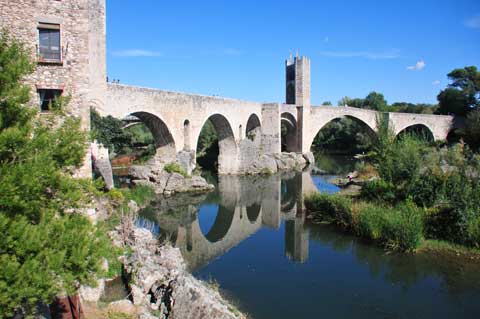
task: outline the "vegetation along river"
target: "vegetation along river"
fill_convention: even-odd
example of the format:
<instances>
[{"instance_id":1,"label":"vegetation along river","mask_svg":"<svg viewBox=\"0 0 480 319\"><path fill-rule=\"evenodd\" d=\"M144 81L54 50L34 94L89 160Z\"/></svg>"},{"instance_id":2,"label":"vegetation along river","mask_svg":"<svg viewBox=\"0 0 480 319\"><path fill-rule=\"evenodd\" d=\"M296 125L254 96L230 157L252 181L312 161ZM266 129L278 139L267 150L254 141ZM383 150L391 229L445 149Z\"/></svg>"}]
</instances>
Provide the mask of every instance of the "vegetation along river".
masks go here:
<instances>
[{"instance_id":1,"label":"vegetation along river","mask_svg":"<svg viewBox=\"0 0 480 319\"><path fill-rule=\"evenodd\" d=\"M302 212L301 194L317 189L323 192L338 192L339 188L328 182L332 175L315 175L305 172L263 177L213 176L210 181L216 183L216 190L208 195L192 197L183 196L160 200L142 211L140 222L153 229L163 240L167 240L180 249L194 275L199 278L219 285L220 289L243 310L255 318L269 319L298 318L477 318L480 313L480 274L477 264L429 252L415 254L391 253L324 224L311 224ZM338 175L350 169L352 162L323 158L319 165L331 165Z\"/></svg>"}]
</instances>

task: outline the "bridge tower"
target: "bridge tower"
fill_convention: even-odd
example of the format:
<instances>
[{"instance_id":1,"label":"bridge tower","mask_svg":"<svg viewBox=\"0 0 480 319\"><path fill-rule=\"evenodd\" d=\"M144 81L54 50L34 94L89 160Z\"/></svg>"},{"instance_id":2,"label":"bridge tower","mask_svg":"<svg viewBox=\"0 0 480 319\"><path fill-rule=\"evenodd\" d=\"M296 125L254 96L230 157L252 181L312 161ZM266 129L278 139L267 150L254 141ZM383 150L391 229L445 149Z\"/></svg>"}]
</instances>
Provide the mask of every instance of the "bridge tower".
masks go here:
<instances>
[{"instance_id":1,"label":"bridge tower","mask_svg":"<svg viewBox=\"0 0 480 319\"><path fill-rule=\"evenodd\" d=\"M295 151L301 153L309 152L308 146L304 145L305 136L304 136L307 131L309 114L311 107L310 78L310 58L303 56L299 57L297 52L295 58L290 57L286 62L286 104L294 104L297 108L297 143Z\"/></svg>"}]
</instances>

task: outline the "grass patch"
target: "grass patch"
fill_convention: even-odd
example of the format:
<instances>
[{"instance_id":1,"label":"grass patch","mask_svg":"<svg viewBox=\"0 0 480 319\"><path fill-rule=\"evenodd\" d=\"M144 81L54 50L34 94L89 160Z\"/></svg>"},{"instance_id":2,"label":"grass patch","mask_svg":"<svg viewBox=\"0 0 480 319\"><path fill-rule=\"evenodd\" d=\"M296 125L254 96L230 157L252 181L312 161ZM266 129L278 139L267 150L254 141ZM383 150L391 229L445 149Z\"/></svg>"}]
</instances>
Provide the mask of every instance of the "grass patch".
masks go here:
<instances>
[{"instance_id":1,"label":"grass patch","mask_svg":"<svg viewBox=\"0 0 480 319\"><path fill-rule=\"evenodd\" d=\"M453 254L456 256L462 255L468 257L472 259L476 259L480 260L480 248L469 247L445 241L428 239L424 241L419 248L419 251L430 251L443 252L446 254Z\"/></svg>"},{"instance_id":2,"label":"grass patch","mask_svg":"<svg viewBox=\"0 0 480 319\"><path fill-rule=\"evenodd\" d=\"M170 163L169 163L164 166L164 170L169 173L177 173L181 175L186 178L188 177L188 174L183 167L181 167L178 163L174 162Z\"/></svg>"},{"instance_id":3,"label":"grass patch","mask_svg":"<svg viewBox=\"0 0 480 319\"><path fill-rule=\"evenodd\" d=\"M308 211L315 213L319 217L325 218L345 228L349 228L352 224L352 210L351 208L352 204L351 200L343 196L334 194L330 195L323 193L313 193L315 194L308 195L305 199L305 205Z\"/></svg>"},{"instance_id":4,"label":"grass patch","mask_svg":"<svg viewBox=\"0 0 480 319\"><path fill-rule=\"evenodd\" d=\"M411 251L417 249L420 245L423 239L423 227L424 211L411 202L402 203L395 206L384 206L363 202L354 204L351 200L340 195L332 195L317 193L306 197L305 202L305 206L311 216L328 220L357 235L364 238L379 242L390 249L404 251Z\"/></svg>"},{"instance_id":5,"label":"grass patch","mask_svg":"<svg viewBox=\"0 0 480 319\"><path fill-rule=\"evenodd\" d=\"M139 206L144 206L151 202L152 200L156 198L155 190L151 187L146 185L138 185L133 188L125 189L121 189L121 193L122 193L124 198L127 203L131 200L135 201Z\"/></svg>"}]
</instances>

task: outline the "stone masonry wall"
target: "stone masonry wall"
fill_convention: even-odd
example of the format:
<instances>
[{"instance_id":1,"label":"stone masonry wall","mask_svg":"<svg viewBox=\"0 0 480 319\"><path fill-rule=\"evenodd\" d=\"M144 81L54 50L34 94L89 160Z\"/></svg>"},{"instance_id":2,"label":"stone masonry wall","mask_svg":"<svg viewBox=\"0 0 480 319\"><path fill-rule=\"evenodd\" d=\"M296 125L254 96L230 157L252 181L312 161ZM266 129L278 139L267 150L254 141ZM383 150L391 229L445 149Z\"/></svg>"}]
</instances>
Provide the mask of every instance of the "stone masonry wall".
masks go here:
<instances>
[{"instance_id":1,"label":"stone masonry wall","mask_svg":"<svg viewBox=\"0 0 480 319\"><path fill-rule=\"evenodd\" d=\"M39 23L60 24L62 63L52 64L38 64L34 73L26 78L26 82L31 88L31 106L39 109L39 97L36 89L63 89L63 95L71 95L71 100L66 111L69 115L81 117L83 129L89 130L90 126L89 109L95 99L96 104L104 104L106 89L102 87L102 81L105 82L106 74L105 49L105 0L0 0L0 28L6 28L10 35L23 42L31 53L32 60L37 61L37 50L39 43L38 27ZM87 177L91 174L90 154L87 154L84 167L80 170L79 175Z\"/></svg>"}]
</instances>

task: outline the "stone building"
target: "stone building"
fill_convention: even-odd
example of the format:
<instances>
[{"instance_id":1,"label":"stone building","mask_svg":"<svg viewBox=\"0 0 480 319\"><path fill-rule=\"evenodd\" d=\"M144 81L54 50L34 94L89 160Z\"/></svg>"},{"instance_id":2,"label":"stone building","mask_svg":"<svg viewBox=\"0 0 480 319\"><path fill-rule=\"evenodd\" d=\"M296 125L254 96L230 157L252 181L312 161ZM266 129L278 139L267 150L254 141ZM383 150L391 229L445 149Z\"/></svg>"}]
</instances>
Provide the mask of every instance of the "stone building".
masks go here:
<instances>
[{"instance_id":1,"label":"stone building","mask_svg":"<svg viewBox=\"0 0 480 319\"><path fill-rule=\"evenodd\" d=\"M67 114L80 117L82 121L82 127L86 130L90 129L89 110L91 106L100 106L105 105L106 93L106 82L105 37L106 33L105 18L105 0L0 0L0 28L7 30L10 35L23 42L31 52L32 59L38 63L35 72L25 80L31 86L31 105L40 111L40 116L49 110L49 102L58 95L70 96L71 100L66 110ZM91 168L89 151L84 165L79 172L81 176L90 176Z\"/></svg>"}]
</instances>

